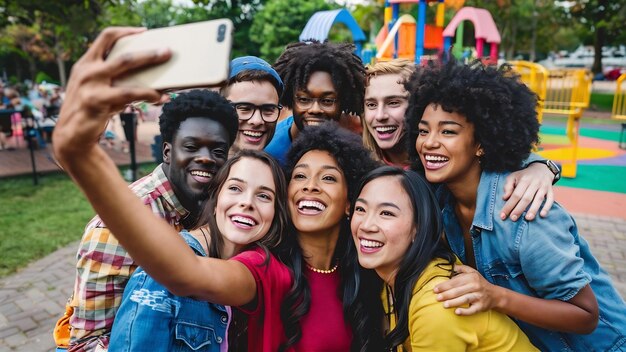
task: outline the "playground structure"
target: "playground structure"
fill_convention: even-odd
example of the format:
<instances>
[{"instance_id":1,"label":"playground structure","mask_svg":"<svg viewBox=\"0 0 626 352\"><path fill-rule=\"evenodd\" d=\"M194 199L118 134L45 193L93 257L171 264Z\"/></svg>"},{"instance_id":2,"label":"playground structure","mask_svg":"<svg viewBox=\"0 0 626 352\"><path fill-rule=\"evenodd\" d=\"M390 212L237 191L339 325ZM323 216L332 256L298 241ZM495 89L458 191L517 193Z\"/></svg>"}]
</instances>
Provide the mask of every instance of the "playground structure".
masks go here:
<instances>
[{"instance_id":1,"label":"playground structure","mask_svg":"<svg viewBox=\"0 0 626 352\"><path fill-rule=\"evenodd\" d=\"M442 57L443 53L449 51L452 45L453 38L456 38L454 53L457 57L463 56L463 45L464 21L473 22L476 44L475 56L488 64L497 64L498 48L501 38L493 19L487 10L470 7L462 7L465 0L385 0L384 23L375 40L377 48L376 60L383 61L398 58L410 59L418 63L433 57L426 54L433 54L437 57ZM320 41L326 40L333 25L337 23L344 24L351 32L356 48L356 52L366 64L373 61L373 52L369 49L364 49L366 36L348 10L344 9L333 10L316 12L309 20L299 37L300 42L312 39ZM417 20L412 16L407 14L400 16L400 7L401 3L418 3ZM434 25L426 24L426 15L428 3L437 3L436 20ZM444 17L446 5L457 10L456 14L444 30ZM487 58L483 57L485 45L489 45L489 54Z\"/></svg>"},{"instance_id":2,"label":"playground structure","mask_svg":"<svg viewBox=\"0 0 626 352\"><path fill-rule=\"evenodd\" d=\"M365 42L366 38L365 34L349 11L345 9L336 9L338 10L319 11L314 14L309 20L305 26L299 37L299 41L314 40L322 42L326 40L331 29L335 23L342 23L351 31L354 43L355 43L357 53L361 54L363 50L363 43Z\"/></svg>"},{"instance_id":3,"label":"playground structure","mask_svg":"<svg viewBox=\"0 0 626 352\"><path fill-rule=\"evenodd\" d=\"M622 74L616 81L616 90L615 92L612 110L612 118L618 120L622 120L621 126L621 130L619 140L619 148L626 149L626 142L624 139L626 128L626 101L625 97L626 93L626 87L623 86L624 82L626 79L626 74Z\"/></svg>"},{"instance_id":4,"label":"playground structure","mask_svg":"<svg viewBox=\"0 0 626 352\"><path fill-rule=\"evenodd\" d=\"M464 21L469 21L473 23L475 31L476 49L476 58L483 59L484 48L486 43L490 46L489 56L484 62L496 64L498 55L498 45L502 40L491 15L487 10L470 7L461 7L465 1L423 0L385 0L385 22L376 38L378 52L376 56L377 60L389 60L395 58L413 59L417 63L421 63L423 59L427 59L426 50L440 57L444 52L448 52L452 45L452 40L456 35L455 55L462 56ZM399 17L400 3L418 3L417 20L408 14ZM437 2L436 20L434 25L426 24L427 4ZM444 30L444 15L446 4L455 7L458 11L455 16Z\"/></svg>"},{"instance_id":5,"label":"playground structure","mask_svg":"<svg viewBox=\"0 0 626 352\"><path fill-rule=\"evenodd\" d=\"M560 69L548 70L538 64L525 61L511 61L511 66L520 76L521 80L534 92L538 95L540 101L537 107L538 122L542 122L544 114L567 116L566 134L570 144L562 150L562 176L572 178L576 177L579 148L579 131L580 119L584 110L589 107L592 77L590 72L584 69Z\"/></svg>"}]
</instances>

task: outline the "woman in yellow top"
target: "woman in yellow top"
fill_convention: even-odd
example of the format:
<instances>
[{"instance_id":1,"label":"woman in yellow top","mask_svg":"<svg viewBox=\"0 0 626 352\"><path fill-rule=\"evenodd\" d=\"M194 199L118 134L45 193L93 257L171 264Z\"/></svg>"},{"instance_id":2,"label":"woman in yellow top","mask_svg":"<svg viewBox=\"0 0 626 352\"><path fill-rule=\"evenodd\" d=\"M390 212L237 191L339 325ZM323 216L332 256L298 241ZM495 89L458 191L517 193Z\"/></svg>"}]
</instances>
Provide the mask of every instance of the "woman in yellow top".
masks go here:
<instances>
[{"instance_id":1,"label":"woman in yellow top","mask_svg":"<svg viewBox=\"0 0 626 352\"><path fill-rule=\"evenodd\" d=\"M471 316L457 316L452 309L446 309L437 300L433 288L436 284L449 279L458 260L447 246L442 235L443 229L441 214L435 197L426 181L414 171L405 171L395 167L383 166L366 175L360 185L357 198L352 202L351 217L351 227L360 265L365 268L374 270L385 283L382 299L389 330L385 337L386 347L392 351L533 351L537 350L514 322L505 315L495 311L487 311Z\"/></svg>"}]
</instances>

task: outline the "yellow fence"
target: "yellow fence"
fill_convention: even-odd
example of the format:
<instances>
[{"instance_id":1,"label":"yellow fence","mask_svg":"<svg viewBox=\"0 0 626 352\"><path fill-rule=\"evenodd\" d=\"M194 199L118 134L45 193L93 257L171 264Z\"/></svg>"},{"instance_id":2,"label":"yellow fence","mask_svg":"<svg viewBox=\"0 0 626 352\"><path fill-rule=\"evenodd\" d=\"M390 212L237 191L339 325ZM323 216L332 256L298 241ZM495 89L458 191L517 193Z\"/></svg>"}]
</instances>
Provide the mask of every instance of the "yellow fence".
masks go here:
<instances>
[{"instance_id":1,"label":"yellow fence","mask_svg":"<svg viewBox=\"0 0 626 352\"><path fill-rule=\"evenodd\" d=\"M622 120L622 127L620 135L619 143L619 147L626 150L626 141L623 139L626 128L626 87L624 87L624 82L626 79L626 74L622 74L618 79L616 83L616 89L614 97L612 112L612 119Z\"/></svg>"},{"instance_id":2,"label":"yellow fence","mask_svg":"<svg viewBox=\"0 0 626 352\"><path fill-rule=\"evenodd\" d=\"M539 99L537 110L538 120L542 122L544 114L552 114L568 116L566 132L570 144L567 150L568 157L562 161L562 176L572 178L576 176L579 130L579 122L583 112L589 105L592 79L591 73L584 69L558 69L548 70L536 63L521 61L514 61L510 63L513 69L519 74L521 79L533 91L538 95Z\"/></svg>"}]
</instances>

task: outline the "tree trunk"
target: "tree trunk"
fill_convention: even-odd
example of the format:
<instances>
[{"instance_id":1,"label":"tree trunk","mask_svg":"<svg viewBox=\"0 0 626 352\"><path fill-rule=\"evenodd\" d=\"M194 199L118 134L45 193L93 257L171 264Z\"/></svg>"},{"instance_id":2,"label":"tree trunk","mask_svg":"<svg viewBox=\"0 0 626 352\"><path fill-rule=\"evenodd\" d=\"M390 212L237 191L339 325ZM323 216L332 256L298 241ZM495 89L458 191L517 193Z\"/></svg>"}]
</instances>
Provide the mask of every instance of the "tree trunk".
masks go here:
<instances>
[{"instance_id":1,"label":"tree trunk","mask_svg":"<svg viewBox=\"0 0 626 352\"><path fill-rule=\"evenodd\" d=\"M56 62L58 67L59 73L60 82L62 87L65 87L67 82L66 74L65 65L64 61L60 55L56 55Z\"/></svg>"},{"instance_id":2,"label":"tree trunk","mask_svg":"<svg viewBox=\"0 0 626 352\"><path fill-rule=\"evenodd\" d=\"M54 49L55 58L57 65L59 73L59 77L62 88L66 86L67 80L64 60L63 59L63 49L61 45L57 40L55 44Z\"/></svg>"},{"instance_id":3,"label":"tree trunk","mask_svg":"<svg viewBox=\"0 0 626 352\"><path fill-rule=\"evenodd\" d=\"M604 44L606 37L606 28L603 26L597 26L596 28L594 42L594 60L592 68L592 72L595 74L602 73L602 48Z\"/></svg>"},{"instance_id":4,"label":"tree trunk","mask_svg":"<svg viewBox=\"0 0 626 352\"><path fill-rule=\"evenodd\" d=\"M511 38L509 43L509 47L507 51L507 59L510 60L515 59L516 40L517 30L517 26L515 21L511 21Z\"/></svg>"},{"instance_id":5,"label":"tree trunk","mask_svg":"<svg viewBox=\"0 0 626 352\"><path fill-rule=\"evenodd\" d=\"M535 62L536 56L536 49L537 27L537 19L538 15L537 10L537 0L533 0L532 25L532 31L530 47L529 61L531 62Z\"/></svg>"},{"instance_id":6,"label":"tree trunk","mask_svg":"<svg viewBox=\"0 0 626 352\"><path fill-rule=\"evenodd\" d=\"M34 60L30 55L28 59L29 69L29 73L32 81L35 82L36 79L37 69L35 60Z\"/></svg>"}]
</instances>

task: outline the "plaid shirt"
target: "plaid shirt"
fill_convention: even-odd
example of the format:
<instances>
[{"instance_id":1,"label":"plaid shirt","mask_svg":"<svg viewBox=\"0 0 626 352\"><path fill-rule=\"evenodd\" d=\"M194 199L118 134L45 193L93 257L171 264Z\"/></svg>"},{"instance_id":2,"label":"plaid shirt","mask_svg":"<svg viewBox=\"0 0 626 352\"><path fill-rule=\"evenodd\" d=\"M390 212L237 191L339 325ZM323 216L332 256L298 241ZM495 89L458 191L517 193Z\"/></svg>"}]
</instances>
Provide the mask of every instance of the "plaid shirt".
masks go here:
<instances>
[{"instance_id":1,"label":"plaid shirt","mask_svg":"<svg viewBox=\"0 0 626 352\"><path fill-rule=\"evenodd\" d=\"M129 278L137 266L133 260L98 216L95 216L86 227L77 254L77 272L71 306L75 309L70 319L71 331L70 351L94 350L99 344L104 349L108 348L108 339L117 309L120 305L124 289ZM182 229L180 222L188 213L177 199L162 169L160 164L152 173L133 183L130 187L143 202L152 209L154 214L164 219L178 230Z\"/></svg>"}]
</instances>

